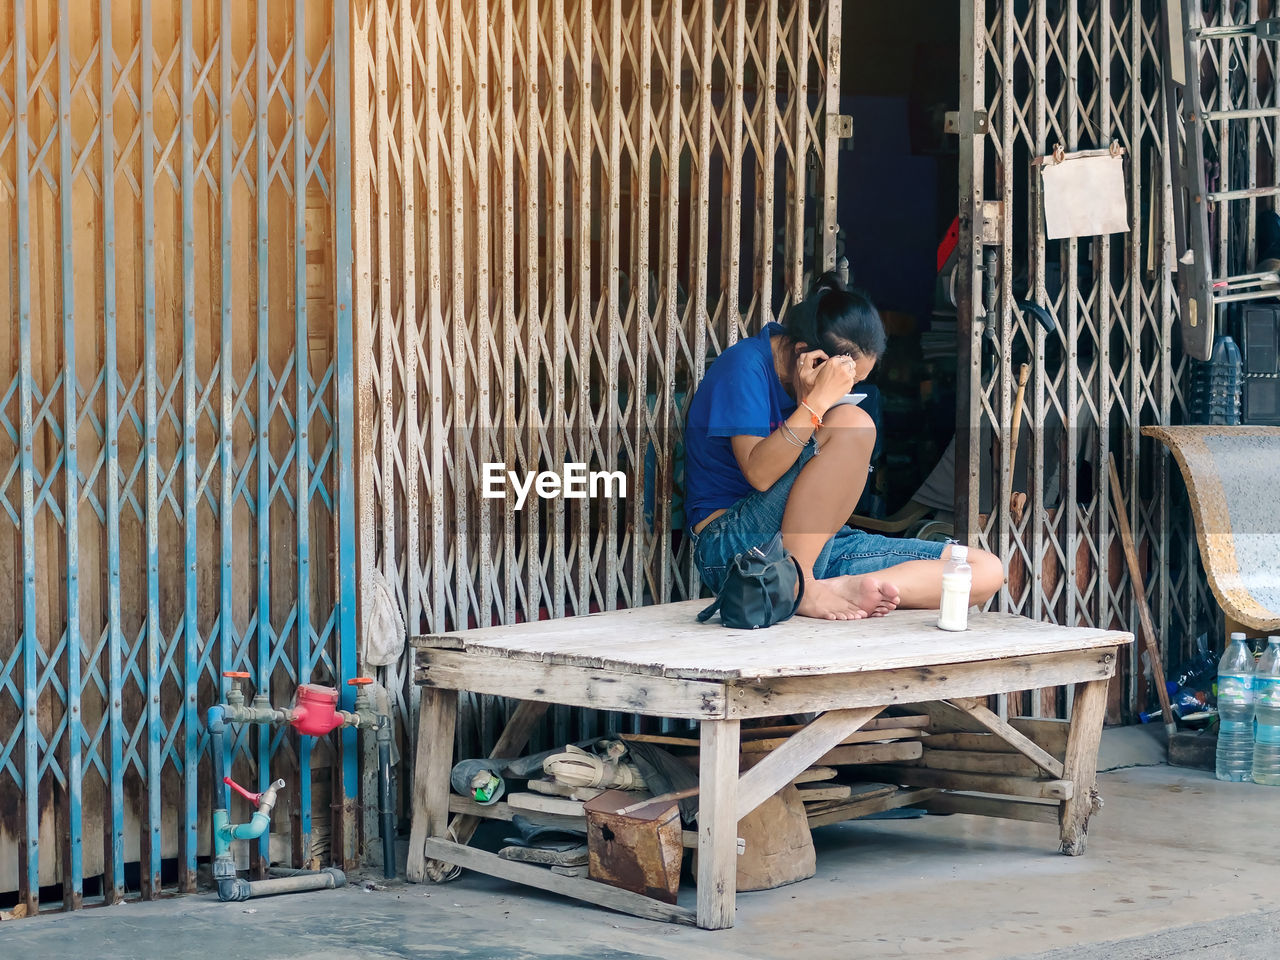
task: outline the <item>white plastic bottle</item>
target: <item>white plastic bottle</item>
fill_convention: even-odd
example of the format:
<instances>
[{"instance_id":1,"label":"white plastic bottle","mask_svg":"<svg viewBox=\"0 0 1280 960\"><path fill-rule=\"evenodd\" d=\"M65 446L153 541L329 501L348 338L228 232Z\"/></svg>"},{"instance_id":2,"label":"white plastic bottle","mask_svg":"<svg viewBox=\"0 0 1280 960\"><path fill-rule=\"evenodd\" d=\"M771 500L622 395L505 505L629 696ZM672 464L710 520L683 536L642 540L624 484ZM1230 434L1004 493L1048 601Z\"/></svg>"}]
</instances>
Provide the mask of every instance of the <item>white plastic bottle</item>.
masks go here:
<instances>
[{"instance_id":1,"label":"white plastic bottle","mask_svg":"<svg viewBox=\"0 0 1280 960\"><path fill-rule=\"evenodd\" d=\"M950 547L950 556L942 576L942 587L938 623L940 629L951 631L963 631L967 629L967 617L972 580L972 568L967 562L967 547L953 543Z\"/></svg>"},{"instance_id":2,"label":"white plastic bottle","mask_svg":"<svg viewBox=\"0 0 1280 960\"><path fill-rule=\"evenodd\" d=\"M1253 685L1256 723L1252 775L1254 782L1267 785L1280 786L1280 636L1271 636L1266 650L1257 662Z\"/></svg>"},{"instance_id":3,"label":"white plastic bottle","mask_svg":"<svg viewBox=\"0 0 1280 960\"><path fill-rule=\"evenodd\" d=\"M1244 633L1231 633L1230 640L1219 663L1217 699L1220 720L1216 756L1216 776L1218 780L1239 782L1252 780L1254 745L1253 727L1254 713L1253 685L1255 670L1255 662Z\"/></svg>"}]
</instances>

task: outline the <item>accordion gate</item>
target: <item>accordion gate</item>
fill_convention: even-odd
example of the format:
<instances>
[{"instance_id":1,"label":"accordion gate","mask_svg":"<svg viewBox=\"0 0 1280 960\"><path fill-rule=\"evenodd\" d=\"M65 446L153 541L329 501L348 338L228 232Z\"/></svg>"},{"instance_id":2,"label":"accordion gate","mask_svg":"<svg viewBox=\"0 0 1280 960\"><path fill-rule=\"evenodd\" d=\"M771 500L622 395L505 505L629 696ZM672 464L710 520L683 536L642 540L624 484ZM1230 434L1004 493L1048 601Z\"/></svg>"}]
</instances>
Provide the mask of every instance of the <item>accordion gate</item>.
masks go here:
<instances>
[{"instance_id":1,"label":"accordion gate","mask_svg":"<svg viewBox=\"0 0 1280 960\"><path fill-rule=\"evenodd\" d=\"M578 614L692 596L698 588L680 530L678 457L685 406L710 358L776 315L802 290L805 272L835 264L835 124L826 122L838 103L839 3L799 1L564 0L534 4L510 0L402 0L355 5L354 125L355 149L357 387L360 398L362 562L379 570L402 598L410 632ZM583 462L590 470L623 471L630 482L625 498L530 500L523 506L481 496L486 462L523 474ZM487 700L462 712L465 750L493 741L499 704ZM401 721L411 714L412 664L409 658L388 677L401 701ZM559 711L553 717L556 737L595 728L596 718Z\"/></svg>"}]
</instances>

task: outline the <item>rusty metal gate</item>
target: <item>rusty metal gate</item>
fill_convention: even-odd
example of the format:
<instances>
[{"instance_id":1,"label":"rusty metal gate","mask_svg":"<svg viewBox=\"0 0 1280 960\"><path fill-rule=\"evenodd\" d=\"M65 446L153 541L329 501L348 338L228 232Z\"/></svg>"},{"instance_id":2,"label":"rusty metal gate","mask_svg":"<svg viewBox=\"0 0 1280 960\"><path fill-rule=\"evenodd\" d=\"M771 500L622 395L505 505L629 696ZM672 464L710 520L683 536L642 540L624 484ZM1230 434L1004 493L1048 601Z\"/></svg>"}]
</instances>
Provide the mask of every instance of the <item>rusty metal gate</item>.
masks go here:
<instances>
[{"instance_id":1,"label":"rusty metal gate","mask_svg":"<svg viewBox=\"0 0 1280 960\"><path fill-rule=\"evenodd\" d=\"M0 5L0 453L0 580L15 602L0 605L0 895L16 890L29 911L61 901L66 907L195 886L198 855L208 850L211 785L202 711L226 691L222 671L242 670L279 702L303 679L341 681L355 674L355 583L355 550L349 142L349 26L344 5L128 0L17 0ZM272 775L290 781L276 818L297 863L355 838L331 808L354 812L357 785L354 739L309 741L263 729L234 741L236 776L264 788Z\"/></svg>"},{"instance_id":2,"label":"rusty metal gate","mask_svg":"<svg viewBox=\"0 0 1280 960\"><path fill-rule=\"evenodd\" d=\"M839 0L551 0L356 0L354 74L357 366L360 424L362 563L380 570L402 598L410 632L571 615L697 595L679 503L681 434L685 405L710 359L784 309L811 270L835 265L836 128L833 122L839 88ZM515 502L482 498L483 463L500 463L519 472L556 469L568 461L626 473L631 484L624 498ZM462 729L492 743L495 707L464 711ZM407 719L413 691L410 660L392 678ZM569 714L559 711L559 736L568 736Z\"/></svg>"},{"instance_id":3,"label":"rusty metal gate","mask_svg":"<svg viewBox=\"0 0 1280 960\"><path fill-rule=\"evenodd\" d=\"M1136 622L1108 486L1107 454L1115 453L1129 516L1148 576L1148 598L1164 641L1181 655L1210 610L1180 485L1165 453L1140 437L1141 424L1186 422L1185 363L1176 331L1167 132L1161 82L1162 23L1159 4L1149 0L1120 4L1099 0L967 0L962 18L961 139L961 249L968 253L969 269L962 272L961 389L957 482L961 530L1005 559L1011 580L998 599L998 608L1063 623L1132 628ZM1125 150L1129 233L1080 239L1046 241L1033 160L1054 152L1111 147ZM1017 470L1007 469L1017 369L1024 360L1032 368L1025 404L1030 429ZM981 305L984 212L995 223L999 270L998 305L986 318ZM1051 690L1025 700L1011 697L1010 712L1056 715L1069 708L1069 694ZM1128 689L1114 683L1110 717L1119 720L1120 702L1143 702L1142 675L1136 661L1123 665ZM1047 309L1055 328L1048 332L1017 300L1029 300ZM1004 507L1018 490L1029 496L1020 522Z\"/></svg>"}]
</instances>

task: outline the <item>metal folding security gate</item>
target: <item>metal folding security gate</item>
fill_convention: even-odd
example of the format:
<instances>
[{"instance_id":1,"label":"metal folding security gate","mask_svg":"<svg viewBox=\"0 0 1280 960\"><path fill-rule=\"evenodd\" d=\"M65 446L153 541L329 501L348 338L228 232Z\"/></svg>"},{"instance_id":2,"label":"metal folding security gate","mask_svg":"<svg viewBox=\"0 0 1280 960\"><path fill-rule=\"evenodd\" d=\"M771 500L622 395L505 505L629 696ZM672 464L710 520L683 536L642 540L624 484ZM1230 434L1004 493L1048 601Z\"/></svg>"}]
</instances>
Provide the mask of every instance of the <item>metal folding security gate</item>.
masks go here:
<instances>
[{"instance_id":1,"label":"metal folding security gate","mask_svg":"<svg viewBox=\"0 0 1280 960\"><path fill-rule=\"evenodd\" d=\"M16 602L0 606L0 892L18 890L25 904L157 894L166 883L194 890L198 853L208 848L209 769L202 711L226 690L222 671L246 670L279 701L307 678L340 682L355 674L354 414L350 228L349 23L344 5L128 0L16 0L0 5L0 390L0 578ZM339 861L355 840L331 808L353 813L356 783L355 741L316 743L260 728L235 740L235 773L247 783L285 776L290 789L275 818L300 864L332 838Z\"/></svg>"},{"instance_id":2,"label":"metal folding security gate","mask_svg":"<svg viewBox=\"0 0 1280 960\"><path fill-rule=\"evenodd\" d=\"M681 433L686 403L710 359L783 309L802 288L806 272L835 265L836 113L839 88L839 0L550 0L357 0L354 80L356 252L362 561L381 572L402 598L410 632L569 615L697 595L680 508ZM486 462L523 474L577 462L628 476L626 497L588 500L489 499L482 496ZM496 704L463 709L462 737L493 743ZM401 697L401 719L411 715L412 659L389 678ZM558 739L593 718L560 710L553 718Z\"/></svg>"},{"instance_id":3,"label":"metal folding security gate","mask_svg":"<svg viewBox=\"0 0 1280 960\"><path fill-rule=\"evenodd\" d=\"M1150 575L1147 590L1158 628L1170 649L1184 653L1210 608L1179 482L1165 452L1140 438L1141 424L1186 422L1185 362L1178 339L1172 279L1169 159L1160 69L1163 38L1160 5L1151 0L1117 3L1095 0L967 0L962 16L961 137L961 249L968 252L961 309L961 415L957 470L961 530L1006 560L1011 580L998 599L999 608L1061 623L1131 627L1136 623L1108 485L1107 457L1114 452L1125 491L1124 505ZM1129 233L1047 242L1032 160L1054 152L1110 147L1114 143L1125 151ZM982 317L983 202L998 231L999 299L992 316ZM1017 471L1007 469L1017 371L1023 361L1032 367L1026 398L1027 433ZM1069 692L1046 691L1028 701L1010 698L1011 712L1056 715L1069 708ZM1113 684L1111 718L1119 720L1120 700L1141 704L1145 697L1136 660L1124 665L1129 689ZM1015 304L1025 299L1044 307L1055 322L1051 333ZM1006 508L1013 491L1029 495L1020 522Z\"/></svg>"}]
</instances>

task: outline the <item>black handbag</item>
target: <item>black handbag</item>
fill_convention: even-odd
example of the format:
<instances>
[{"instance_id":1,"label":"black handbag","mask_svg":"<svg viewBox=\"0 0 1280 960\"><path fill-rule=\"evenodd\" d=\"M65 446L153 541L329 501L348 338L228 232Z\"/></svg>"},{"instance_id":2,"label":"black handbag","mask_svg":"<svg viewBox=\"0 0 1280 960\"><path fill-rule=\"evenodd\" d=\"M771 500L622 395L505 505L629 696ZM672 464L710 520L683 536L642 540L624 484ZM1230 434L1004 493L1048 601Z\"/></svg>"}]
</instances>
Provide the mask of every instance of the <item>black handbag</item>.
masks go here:
<instances>
[{"instance_id":1,"label":"black handbag","mask_svg":"<svg viewBox=\"0 0 1280 960\"><path fill-rule=\"evenodd\" d=\"M787 620L794 614L803 597L804 587L803 571L794 556L784 548L780 532L764 547L756 547L734 557L714 602L697 615L697 622L707 622L718 610L722 626L740 629L757 629Z\"/></svg>"}]
</instances>

